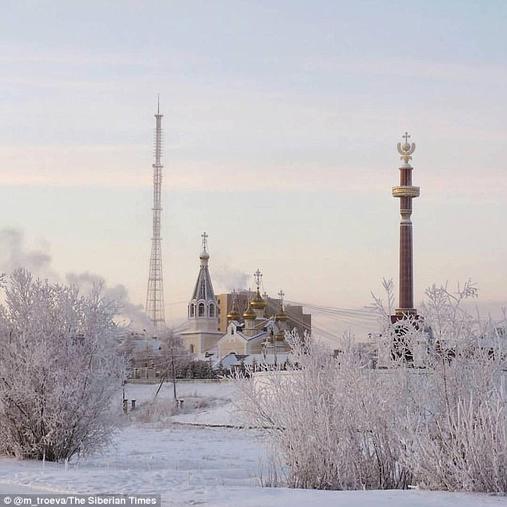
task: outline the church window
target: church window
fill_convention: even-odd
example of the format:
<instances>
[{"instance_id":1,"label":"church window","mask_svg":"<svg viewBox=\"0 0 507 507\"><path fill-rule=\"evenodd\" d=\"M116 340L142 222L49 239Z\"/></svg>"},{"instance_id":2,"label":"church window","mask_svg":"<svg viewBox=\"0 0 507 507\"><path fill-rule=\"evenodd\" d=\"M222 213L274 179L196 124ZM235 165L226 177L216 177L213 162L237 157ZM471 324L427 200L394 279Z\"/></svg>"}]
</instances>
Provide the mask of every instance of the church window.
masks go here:
<instances>
[{"instance_id":1,"label":"church window","mask_svg":"<svg viewBox=\"0 0 507 507\"><path fill-rule=\"evenodd\" d=\"M190 344L190 352L193 353L194 353L194 345L192 344Z\"/></svg>"},{"instance_id":2,"label":"church window","mask_svg":"<svg viewBox=\"0 0 507 507\"><path fill-rule=\"evenodd\" d=\"M205 314L205 307L204 303L199 303L198 308L198 315L199 317L203 317Z\"/></svg>"},{"instance_id":3,"label":"church window","mask_svg":"<svg viewBox=\"0 0 507 507\"><path fill-rule=\"evenodd\" d=\"M215 308L214 304L210 304L209 311L209 313L210 317L214 317L215 315Z\"/></svg>"},{"instance_id":4,"label":"church window","mask_svg":"<svg viewBox=\"0 0 507 507\"><path fill-rule=\"evenodd\" d=\"M195 315L195 306L196 305L192 304L190 306L190 317L194 317Z\"/></svg>"}]
</instances>

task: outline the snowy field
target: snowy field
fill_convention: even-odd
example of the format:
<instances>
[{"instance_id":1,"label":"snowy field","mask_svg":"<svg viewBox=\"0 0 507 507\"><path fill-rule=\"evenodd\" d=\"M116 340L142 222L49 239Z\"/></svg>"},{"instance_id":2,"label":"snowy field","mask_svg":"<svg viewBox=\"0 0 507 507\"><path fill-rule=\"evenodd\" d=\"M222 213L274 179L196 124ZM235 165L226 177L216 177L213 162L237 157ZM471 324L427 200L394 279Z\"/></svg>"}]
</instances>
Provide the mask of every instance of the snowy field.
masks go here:
<instances>
[{"instance_id":1,"label":"snowy field","mask_svg":"<svg viewBox=\"0 0 507 507\"><path fill-rule=\"evenodd\" d=\"M183 413L176 415L171 418L173 422L213 425L241 425L241 420L234 408L232 401L236 396L236 388L233 382L182 382L177 384L177 396L184 401ZM126 397L130 400L135 399L142 409L142 404L152 400L159 385L128 384L126 390ZM173 384L164 384L158 396L161 400L173 400Z\"/></svg>"},{"instance_id":2,"label":"snowy field","mask_svg":"<svg viewBox=\"0 0 507 507\"><path fill-rule=\"evenodd\" d=\"M227 427L207 427L206 424L231 425L237 422L231 401L234 396L234 385L230 383L187 383L178 385L178 396L184 400L184 414L166 415L157 421L142 422L130 416L111 444L103 453L67 465L0 458L0 493L57 492L86 493L160 493L165 506L181 506L202 505L210 507L304 507L315 504L321 507L454 507L507 506L507 497L420 491L374 491L342 492L260 487L259 474L267 462L263 444L263 432ZM127 399L136 399L139 415L153 397L158 385L127 385ZM165 385L158 396L162 401L172 398L172 385Z\"/></svg>"}]
</instances>

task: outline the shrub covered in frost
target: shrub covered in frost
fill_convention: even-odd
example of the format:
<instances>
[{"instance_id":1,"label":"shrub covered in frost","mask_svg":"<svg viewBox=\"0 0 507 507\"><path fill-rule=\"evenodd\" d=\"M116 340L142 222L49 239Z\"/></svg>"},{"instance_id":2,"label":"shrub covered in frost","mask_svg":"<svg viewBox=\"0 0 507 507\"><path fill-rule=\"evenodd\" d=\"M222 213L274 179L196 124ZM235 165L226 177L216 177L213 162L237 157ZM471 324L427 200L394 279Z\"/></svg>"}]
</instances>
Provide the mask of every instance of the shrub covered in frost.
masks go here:
<instances>
[{"instance_id":1,"label":"shrub covered in frost","mask_svg":"<svg viewBox=\"0 0 507 507\"><path fill-rule=\"evenodd\" d=\"M97 449L108 441L114 428L114 421L110 411L112 397L121 387L124 371L124 362L117 352L116 329L113 319L114 311L113 305L100 297L100 287L88 297L80 296L76 288L55 285L35 279L26 271L18 270L10 278L6 287L5 303L0 309L0 452L21 457L51 460L62 460Z\"/></svg>"},{"instance_id":2,"label":"shrub covered in frost","mask_svg":"<svg viewBox=\"0 0 507 507\"><path fill-rule=\"evenodd\" d=\"M241 381L242 398L240 407L251 423L268 429L275 452L287 466L287 484L292 487L324 489L402 488L407 486L410 476L400 463L400 443L392 429L396 415L392 410L393 403L401 398L400 393L386 378L367 368L367 358L357 352L351 343L337 358L326 347L292 336L293 351L292 364L287 371L275 372L267 371Z\"/></svg>"},{"instance_id":3,"label":"shrub covered in frost","mask_svg":"<svg viewBox=\"0 0 507 507\"><path fill-rule=\"evenodd\" d=\"M412 389L404 425L400 434L408 442L404 461L413 471L419 485L433 489L497 492L507 492L507 395L505 383L507 376L505 321L499 326L489 321L483 322L463 309L463 302L470 297L475 297L475 289L468 283L454 295L444 287L433 287L427 290L427 300L423 309L427 323L431 326L432 341L429 345L423 382L417 389Z\"/></svg>"},{"instance_id":4,"label":"shrub covered in frost","mask_svg":"<svg viewBox=\"0 0 507 507\"><path fill-rule=\"evenodd\" d=\"M293 346L292 359L287 371L267 371L240 378L241 394L240 407L249 424L268 428L271 447L286 474L286 483L293 487L328 489L404 488L411 484L434 489L507 492L507 407L501 377L506 375L505 343L501 343L501 328L469 315L463 308L463 301L476 295L471 283L453 295L445 287L428 289L422 319L405 318L393 324L389 316L393 313L392 284L386 282L387 307L377 298L374 306L381 318L376 356L348 339L343 340L338 354L307 337L290 336Z\"/></svg>"}]
</instances>

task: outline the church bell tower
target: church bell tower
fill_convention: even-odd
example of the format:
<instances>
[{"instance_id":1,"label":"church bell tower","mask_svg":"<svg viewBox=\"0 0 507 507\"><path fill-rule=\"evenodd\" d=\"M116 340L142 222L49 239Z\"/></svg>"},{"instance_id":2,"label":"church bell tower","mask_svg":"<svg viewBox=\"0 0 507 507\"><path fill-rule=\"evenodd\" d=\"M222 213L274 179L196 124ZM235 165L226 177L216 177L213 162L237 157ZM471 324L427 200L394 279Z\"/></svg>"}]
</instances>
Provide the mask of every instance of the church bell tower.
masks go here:
<instances>
[{"instance_id":1,"label":"church bell tower","mask_svg":"<svg viewBox=\"0 0 507 507\"><path fill-rule=\"evenodd\" d=\"M214 292L208 265L210 257L207 244L208 234L205 232L201 235L202 239L202 250L199 257L200 261L200 267L193 293L188 305L188 328L181 334L190 351L197 354L203 354L211 350L222 335L218 330L218 304Z\"/></svg>"}]
</instances>

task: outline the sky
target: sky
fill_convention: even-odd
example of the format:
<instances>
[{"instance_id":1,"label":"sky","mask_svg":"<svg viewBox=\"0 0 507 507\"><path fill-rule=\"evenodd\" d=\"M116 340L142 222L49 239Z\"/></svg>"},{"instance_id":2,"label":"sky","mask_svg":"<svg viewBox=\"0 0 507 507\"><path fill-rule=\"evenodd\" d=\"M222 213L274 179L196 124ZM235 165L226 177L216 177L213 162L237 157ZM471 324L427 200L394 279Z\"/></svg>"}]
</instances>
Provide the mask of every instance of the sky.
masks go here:
<instances>
[{"instance_id":1,"label":"sky","mask_svg":"<svg viewBox=\"0 0 507 507\"><path fill-rule=\"evenodd\" d=\"M273 295L283 288L289 300L353 309L370 303L372 290L378 292L383 277L397 280L399 203L391 197L391 187L399 182L397 144L406 129L417 146L414 156L414 184L421 186L421 197L414 201L415 301L421 302L426 286L448 282L452 286L471 277L478 285L482 300L496 306L507 304L507 122L507 3L503 1L330 1L318 0L222 1L45 1L3 0L0 27L0 228L21 231L25 247L42 251L51 258L51 269L59 273L92 272L127 288L134 304L145 303L151 231L152 140L157 93L164 113L163 248L166 313L170 319L183 316L197 276L202 231L209 233L210 267L217 292L242 284L254 285L250 275L260 267L266 290Z\"/></svg>"}]
</instances>

